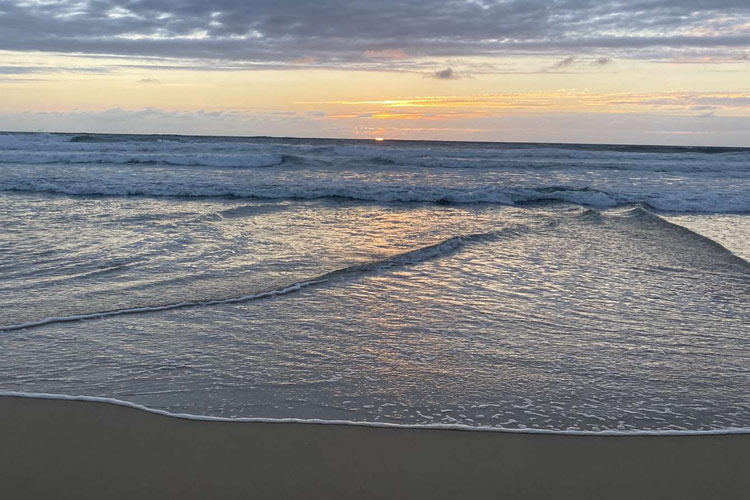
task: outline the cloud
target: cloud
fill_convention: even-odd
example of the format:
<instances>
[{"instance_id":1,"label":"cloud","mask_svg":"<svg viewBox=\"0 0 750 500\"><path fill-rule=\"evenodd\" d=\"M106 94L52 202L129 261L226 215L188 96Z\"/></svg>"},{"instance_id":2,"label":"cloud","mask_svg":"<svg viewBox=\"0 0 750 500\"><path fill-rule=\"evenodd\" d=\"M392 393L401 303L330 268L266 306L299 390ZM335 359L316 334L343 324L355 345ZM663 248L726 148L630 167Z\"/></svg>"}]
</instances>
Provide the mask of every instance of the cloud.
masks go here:
<instances>
[{"instance_id":1,"label":"cloud","mask_svg":"<svg viewBox=\"0 0 750 500\"><path fill-rule=\"evenodd\" d=\"M295 59L291 61L292 64L301 65L311 65L315 63L317 58L308 56L309 57L304 57L297 59Z\"/></svg>"},{"instance_id":2,"label":"cloud","mask_svg":"<svg viewBox=\"0 0 750 500\"><path fill-rule=\"evenodd\" d=\"M7 75L27 74L32 73L37 73L39 69L34 67L14 66L0 66L0 74Z\"/></svg>"},{"instance_id":3,"label":"cloud","mask_svg":"<svg viewBox=\"0 0 750 500\"><path fill-rule=\"evenodd\" d=\"M446 80L457 79L461 77L450 67L447 68L433 72L426 76L437 79Z\"/></svg>"},{"instance_id":4,"label":"cloud","mask_svg":"<svg viewBox=\"0 0 750 500\"><path fill-rule=\"evenodd\" d=\"M274 116L259 111L242 113L222 111L171 111L152 108L134 110L114 109L99 111L0 113L0 130L38 130L70 132L137 133L162 133L320 137L384 136L408 138L540 142L584 142L646 144L724 145L746 146L750 127L750 118L714 116L707 113L676 116L651 113L560 113L504 114L474 117L468 116L448 121L432 121L426 126L405 120L381 121L376 124L368 117L357 123L350 120L321 120L316 117L306 118L298 115Z\"/></svg>"},{"instance_id":5,"label":"cloud","mask_svg":"<svg viewBox=\"0 0 750 500\"><path fill-rule=\"evenodd\" d=\"M493 0L471 1L445 0L354 2L347 0L284 0L254 0L249 7L247 0L215 0L211 2L176 0L60 0L52 1L0 0L0 49L14 51L46 51L65 54L94 54L135 57L161 57L199 61L231 61L273 65L292 65L294 61L313 61L317 64L348 68L367 62L387 68L392 60L408 60L410 55L441 58L471 56L543 55L554 56L562 52L585 55L605 50L620 57L673 57L680 54L725 53L750 46L750 3L746 0L717 0L708 4L703 0Z\"/></svg>"},{"instance_id":6,"label":"cloud","mask_svg":"<svg viewBox=\"0 0 750 500\"><path fill-rule=\"evenodd\" d=\"M27 78L16 78L0 77L0 82L7 83L23 83L36 82L47 81L43 79Z\"/></svg>"},{"instance_id":7,"label":"cloud","mask_svg":"<svg viewBox=\"0 0 750 500\"><path fill-rule=\"evenodd\" d=\"M542 70L542 72L549 71L555 71L582 65L585 64L602 67L613 63L614 61L610 56L599 56L592 59L590 58L583 58L578 56L572 55L558 61L547 68Z\"/></svg>"},{"instance_id":8,"label":"cloud","mask_svg":"<svg viewBox=\"0 0 750 500\"><path fill-rule=\"evenodd\" d=\"M288 117L279 117L267 112L239 112L218 110L174 111L151 108L131 110L118 108L99 111L76 110L63 112L33 112L0 114L0 128L5 127L9 130L35 130L41 128L48 131L82 131L124 133L130 132L159 133L165 131L173 131L177 133L196 134L207 133L236 134L241 130L250 135L260 135L264 128L280 135L282 128L277 125L281 123L287 124L299 118L295 115Z\"/></svg>"},{"instance_id":9,"label":"cloud","mask_svg":"<svg viewBox=\"0 0 750 500\"><path fill-rule=\"evenodd\" d=\"M47 66L25 66L19 65L17 66L0 66L0 74L10 75L25 74L66 73L84 73L101 74L111 72L110 68L100 67Z\"/></svg>"},{"instance_id":10,"label":"cloud","mask_svg":"<svg viewBox=\"0 0 750 500\"><path fill-rule=\"evenodd\" d=\"M139 80L138 79L138 83L148 84L152 84L159 83L159 80L154 78L143 78Z\"/></svg>"},{"instance_id":11,"label":"cloud","mask_svg":"<svg viewBox=\"0 0 750 500\"><path fill-rule=\"evenodd\" d=\"M577 56L569 56L554 64L549 68L553 70L557 70L569 67L573 65L577 62Z\"/></svg>"},{"instance_id":12,"label":"cloud","mask_svg":"<svg viewBox=\"0 0 750 500\"><path fill-rule=\"evenodd\" d=\"M660 95L646 95L638 97L637 94L622 101L619 101L615 104L632 104L678 108L690 108L694 109L701 106L709 106L713 109L725 108L726 109L745 109L750 110L750 93L746 92L718 93L700 92L676 92Z\"/></svg>"},{"instance_id":13,"label":"cloud","mask_svg":"<svg viewBox=\"0 0 750 500\"><path fill-rule=\"evenodd\" d=\"M644 109L662 113L682 114L693 111L699 106L704 110L710 109L750 119L750 92L672 92L650 93L602 93L560 90L556 91L516 93L499 93L457 96L428 96L378 101L329 101L304 103L319 105L356 108L369 107L368 116L373 117L377 114L401 112L408 114L428 112L442 117L471 115L476 116L489 116L514 112L565 111L615 113L629 113L640 112ZM330 117L364 117L355 113L345 112Z\"/></svg>"},{"instance_id":14,"label":"cloud","mask_svg":"<svg viewBox=\"0 0 750 500\"><path fill-rule=\"evenodd\" d=\"M382 50L368 50L364 52L364 57L371 59L388 59L392 60L407 59L409 56L401 49L386 49Z\"/></svg>"}]
</instances>

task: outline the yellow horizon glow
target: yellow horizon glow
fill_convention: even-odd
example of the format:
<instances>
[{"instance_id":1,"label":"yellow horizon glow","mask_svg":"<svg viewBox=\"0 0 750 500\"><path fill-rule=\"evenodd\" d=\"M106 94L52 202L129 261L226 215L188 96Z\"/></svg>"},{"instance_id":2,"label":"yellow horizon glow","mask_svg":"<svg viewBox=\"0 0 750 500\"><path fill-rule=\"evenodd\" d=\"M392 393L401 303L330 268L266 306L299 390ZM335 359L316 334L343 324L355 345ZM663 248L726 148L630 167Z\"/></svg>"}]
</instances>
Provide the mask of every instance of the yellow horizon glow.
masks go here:
<instances>
[{"instance_id":1,"label":"yellow horizon glow","mask_svg":"<svg viewBox=\"0 0 750 500\"><path fill-rule=\"evenodd\" d=\"M490 119L512 116L559 115L568 114L686 116L750 117L750 84L750 63L728 64L715 72L716 65L619 61L601 70L558 72L545 70L554 60L541 61L537 58L505 58L503 65L513 70L507 73L480 73L472 75L460 67L470 68L488 60L451 61L462 78L441 81L418 72L315 69L303 64L291 69L198 70L160 61L54 55L42 53L19 54L0 50L0 66L24 65L33 69L25 74L8 74L0 78L0 114L37 113L73 114L102 112L111 109L134 110L153 109L169 112L202 113L230 113L236 121L262 116L266 123L279 125L273 132L283 136L286 125L294 135L297 122L304 121L312 134L316 125L322 135L381 137L408 137L411 133L444 137L466 137L491 131ZM238 128L236 134L246 133L245 128Z\"/></svg>"}]
</instances>

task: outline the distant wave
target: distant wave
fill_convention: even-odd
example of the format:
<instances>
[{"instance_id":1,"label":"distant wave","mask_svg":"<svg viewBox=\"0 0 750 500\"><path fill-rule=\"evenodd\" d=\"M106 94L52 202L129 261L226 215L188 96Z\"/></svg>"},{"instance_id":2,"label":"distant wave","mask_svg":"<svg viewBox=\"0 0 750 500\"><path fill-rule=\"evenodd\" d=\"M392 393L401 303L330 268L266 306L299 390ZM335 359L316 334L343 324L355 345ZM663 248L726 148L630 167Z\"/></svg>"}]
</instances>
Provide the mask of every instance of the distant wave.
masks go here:
<instances>
[{"instance_id":1,"label":"distant wave","mask_svg":"<svg viewBox=\"0 0 750 500\"><path fill-rule=\"evenodd\" d=\"M287 155L267 153L253 154L223 154L219 153L211 154L185 153L181 154L169 153L95 152L49 152L8 151L0 153L0 163L21 164L102 164L131 165L153 165L201 167L250 168L278 166L288 161L293 161L299 159L293 155Z\"/></svg>"},{"instance_id":2,"label":"distant wave","mask_svg":"<svg viewBox=\"0 0 750 500\"><path fill-rule=\"evenodd\" d=\"M455 153L429 154L416 151L378 151L368 147L350 148L334 148L344 150L318 154L292 148L255 148L246 150L229 147L214 150L198 148L195 143L188 148L167 148L140 150L133 148L94 150L65 150L57 147L52 150L0 149L0 164L31 165L59 164L68 165L159 165L170 166L246 168L279 166L292 160L302 164L332 163L339 167L359 168L364 165L375 167L398 167L432 169L476 169L493 170L514 169L556 170L572 168L602 170L711 173L722 172L734 174L747 172L750 155L738 154L723 156L720 162L707 162L688 157L684 158L644 157L603 156L586 151L575 152L530 150L517 154L501 151L469 157Z\"/></svg>"},{"instance_id":3,"label":"distant wave","mask_svg":"<svg viewBox=\"0 0 750 500\"><path fill-rule=\"evenodd\" d=\"M750 152L750 148L728 147L680 146L650 145L606 144L562 143L482 142L460 141L424 141L394 140L387 143L400 145L423 144L469 148L487 147L518 150L525 149L548 148L574 150L649 153L675 153L718 154L730 152ZM325 139L303 138L279 138L264 136L200 136L165 134L22 134L30 136L44 135L49 136L56 136L73 143L82 142L102 143L115 142L157 142L161 141L184 142L221 142L244 143L266 143L279 141L290 142L304 142L320 144L346 143L355 145L371 143L365 139Z\"/></svg>"},{"instance_id":4,"label":"distant wave","mask_svg":"<svg viewBox=\"0 0 750 500\"><path fill-rule=\"evenodd\" d=\"M122 135L92 134L68 136L61 134L0 134L0 163L29 164L155 164L181 166L236 167L274 166L283 161L285 156L293 156L303 162L327 161L342 166L355 167L362 163L378 166L398 166L419 168L470 169L493 169L516 168L552 169L576 167L596 169L707 172L719 171L747 172L750 149L734 148L702 148L635 146L499 143L476 143L393 141L378 144L360 140L286 139L147 135Z\"/></svg>"},{"instance_id":5,"label":"distant wave","mask_svg":"<svg viewBox=\"0 0 750 500\"><path fill-rule=\"evenodd\" d=\"M188 141L192 140L189 136L167 135L156 134L152 135L104 134L82 134L78 135L74 135L69 138L69 142L74 143L100 143L123 142L148 142L171 141Z\"/></svg>"}]
</instances>

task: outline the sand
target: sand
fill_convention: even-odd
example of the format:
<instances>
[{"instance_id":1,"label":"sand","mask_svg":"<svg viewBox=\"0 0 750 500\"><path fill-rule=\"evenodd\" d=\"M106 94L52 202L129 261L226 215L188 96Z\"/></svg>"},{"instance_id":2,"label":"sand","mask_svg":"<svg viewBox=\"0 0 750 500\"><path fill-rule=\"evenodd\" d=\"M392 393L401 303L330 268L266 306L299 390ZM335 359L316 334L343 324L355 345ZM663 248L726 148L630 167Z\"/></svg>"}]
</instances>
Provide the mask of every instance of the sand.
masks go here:
<instances>
[{"instance_id":1,"label":"sand","mask_svg":"<svg viewBox=\"0 0 750 500\"><path fill-rule=\"evenodd\" d=\"M259 499L588 499L717 499L750 498L750 435L666 436L572 436L438 430L394 429L312 424L205 422L169 417L106 403L0 397L0 497L4 499Z\"/></svg>"}]
</instances>

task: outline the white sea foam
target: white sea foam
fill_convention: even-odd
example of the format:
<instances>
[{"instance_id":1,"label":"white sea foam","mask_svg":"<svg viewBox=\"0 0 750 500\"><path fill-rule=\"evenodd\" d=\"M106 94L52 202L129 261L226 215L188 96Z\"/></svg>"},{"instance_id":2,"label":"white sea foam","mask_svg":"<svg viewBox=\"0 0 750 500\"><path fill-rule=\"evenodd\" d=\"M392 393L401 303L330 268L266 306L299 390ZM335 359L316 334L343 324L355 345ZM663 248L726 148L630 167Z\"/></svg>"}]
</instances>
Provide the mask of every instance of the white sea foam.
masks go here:
<instances>
[{"instance_id":1,"label":"white sea foam","mask_svg":"<svg viewBox=\"0 0 750 500\"><path fill-rule=\"evenodd\" d=\"M539 429L535 428L511 428L487 426L476 426L460 424L431 423L421 424L401 424L382 422L341 420L290 418L235 418L208 416L169 412L118 399L92 396L6 391L0 391L0 397L14 397L34 399L89 402L116 405L168 417L197 421L239 423L307 424L328 425L341 425L380 428L427 430L447 430L489 432L498 432L520 434L570 435L575 436L664 436L713 435L727 435L750 434L750 428L745 427L703 430L667 430L651 431L647 430L633 431L612 430L592 431Z\"/></svg>"}]
</instances>

